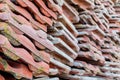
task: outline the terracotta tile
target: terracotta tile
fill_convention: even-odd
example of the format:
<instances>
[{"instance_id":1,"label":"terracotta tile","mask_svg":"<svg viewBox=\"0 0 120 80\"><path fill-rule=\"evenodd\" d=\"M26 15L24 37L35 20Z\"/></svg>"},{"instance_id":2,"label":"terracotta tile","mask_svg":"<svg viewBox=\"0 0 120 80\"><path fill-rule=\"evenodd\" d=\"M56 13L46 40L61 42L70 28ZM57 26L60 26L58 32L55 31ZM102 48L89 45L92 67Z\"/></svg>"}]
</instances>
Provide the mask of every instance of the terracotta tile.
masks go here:
<instances>
[{"instance_id":1,"label":"terracotta tile","mask_svg":"<svg viewBox=\"0 0 120 80\"><path fill-rule=\"evenodd\" d=\"M57 37L61 39L67 44L75 51L78 52L79 50L79 48L76 42L73 41L67 33L63 30L59 30L58 32L52 34L52 35ZM68 41L69 41L69 42L68 43ZM72 43L69 43L70 42Z\"/></svg>"},{"instance_id":2,"label":"terracotta tile","mask_svg":"<svg viewBox=\"0 0 120 80\"><path fill-rule=\"evenodd\" d=\"M99 26L102 30L107 30L105 26L104 26L99 18L100 17L96 17L98 16L94 13L92 15L95 20Z\"/></svg>"},{"instance_id":3,"label":"terracotta tile","mask_svg":"<svg viewBox=\"0 0 120 80\"><path fill-rule=\"evenodd\" d=\"M80 6L82 8L86 10L87 9L93 8L92 9L95 7L94 3L90 2L92 1L84 0L86 1L82 0L72 0L74 4L76 4Z\"/></svg>"},{"instance_id":4,"label":"terracotta tile","mask_svg":"<svg viewBox=\"0 0 120 80\"><path fill-rule=\"evenodd\" d=\"M29 64L29 67L32 72L36 74L41 74L42 73L49 74L49 65L42 61L40 62L35 63L37 62L33 62L36 64L33 65Z\"/></svg>"},{"instance_id":5,"label":"terracotta tile","mask_svg":"<svg viewBox=\"0 0 120 80\"><path fill-rule=\"evenodd\" d=\"M74 34L75 38L76 37L78 36L78 32L75 28L75 27L69 19L63 14L57 19L60 21L64 24L64 27L65 25L67 29L73 34Z\"/></svg>"},{"instance_id":6,"label":"terracotta tile","mask_svg":"<svg viewBox=\"0 0 120 80\"><path fill-rule=\"evenodd\" d=\"M37 79L41 77L41 78L44 77L42 78L47 78L49 76L47 74L43 73L39 74L34 72L33 74L35 78L36 76Z\"/></svg>"},{"instance_id":7,"label":"terracotta tile","mask_svg":"<svg viewBox=\"0 0 120 80\"><path fill-rule=\"evenodd\" d=\"M119 68L120 67L119 62L112 62L106 61L104 66L107 67L114 67L117 68L115 67Z\"/></svg>"},{"instance_id":8,"label":"terracotta tile","mask_svg":"<svg viewBox=\"0 0 120 80\"><path fill-rule=\"evenodd\" d=\"M78 53L78 58L77 58L78 60L82 60L91 63L91 64L103 65L105 61L104 57L102 55L101 56L92 52L80 52ZM89 60L92 60L89 62ZM100 63L98 64L98 63ZM92 62L92 63L91 62Z\"/></svg>"},{"instance_id":9,"label":"terracotta tile","mask_svg":"<svg viewBox=\"0 0 120 80\"><path fill-rule=\"evenodd\" d=\"M1 74L0 76L0 80L5 80L5 79Z\"/></svg>"},{"instance_id":10,"label":"terracotta tile","mask_svg":"<svg viewBox=\"0 0 120 80\"><path fill-rule=\"evenodd\" d=\"M45 15L47 17L51 17L51 15L46 11L45 10L45 9L40 7L40 9L41 13Z\"/></svg>"},{"instance_id":11,"label":"terracotta tile","mask_svg":"<svg viewBox=\"0 0 120 80\"><path fill-rule=\"evenodd\" d=\"M91 72L88 72L84 70L75 68L72 68L71 72L69 73L72 75L80 75L78 76L82 75L80 76L84 75L83 76L87 75L87 76L91 74Z\"/></svg>"},{"instance_id":12,"label":"terracotta tile","mask_svg":"<svg viewBox=\"0 0 120 80\"><path fill-rule=\"evenodd\" d=\"M8 11L12 13L10 10L10 9L17 12L26 18L30 21L30 23L33 23L31 24L35 29L39 29L39 28L43 29L44 31L47 31L47 29L46 29L47 27L46 26L39 23L37 21L34 20L30 14L30 13L28 13L25 9L15 5L8 0L5 1L6 4L0 4L1 5L1 10ZM24 22L20 18L21 22ZM12 9L11 8L9 9L9 7L12 7ZM15 17L15 16L12 16ZM6 5L7 4L7 5ZM9 6L9 7L8 7ZM16 15L17 16L17 15ZM23 19L23 18L22 18Z\"/></svg>"},{"instance_id":13,"label":"terracotta tile","mask_svg":"<svg viewBox=\"0 0 120 80\"><path fill-rule=\"evenodd\" d=\"M28 79L32 79L32 72L30 72L26 66L22 64L12 62L8 61L8 62L5 60L1 58L0 57L1 65L2 67L3 65L3 69L1 69L1 70L9 72L12 74L12 73L16 75L13 75L15 78L20 79L23 77ZM13 65L15 66L10 66ZM10 64L12 65L9 65Z\"/></svg>"},{"instance_id":14,"label":"terracotta tile","mask_svg":"<svg viewBox=\"0 0 120 80\"><path fill-rule=\"evenodd\" d=\"M49 24L51 26L52 26L52 22L51 19L47 18L47 17L42 15L34 4L28 0L24 1L25 0L21 0L21 2L25 4L27 6L22 6L23 5L19 3L20 1L18 3L23 7L27 7L28 8L33 12L36 19L41 23L45 23L45 22ZM18 1L19 0L17 0L17 1Z\"/></svg>"},{"instance_id":15,"label":"terracotta tile","mask_svg":"<svg viewBox=\"0 0 120 80\"><path fill-rule=\"evenodd\" d=\"M7 38L3 37L5 36L0 35L1 39L0 46L1 44L2 49L8 51L8 53L3 53L5 54L9 57L12 58L10 57L14 57L11 59L16 60L21 59L32 66L37 70L38 70L38 74L39 73L39 69L41 73L41 70L47 73L48 73L49 69L49 65L42 61L37 63L38 62L35 62L33 58L25 49L21 48L15 48L8 42ZM9 53L10 51L11 55ZM22 52L22 56L21 54ZM27 57L29 58L26 58Z\"/></svg>"},{"instance_id":16,"label":"terracotta tile","mask_svg":"<svg viewBox=\"0 0 120 80\"><path fill-rule=\"evenodd\" d=\"M38 63L34 61L31 55L28 55L28 53L25 50L22 50L22 49L16 49L17 52L19 51L20 53L23 53L26 52L24 55L24 56L26 56L26 57L29 56L29 59L28 60L25 60L25 57L24 57L22 55L21 56L19 55L19 57L21 57L26 62L32 66L33 66L34 69L35 69L35 71L37 70L37 73L42 73L43 71L45 72L48 73L49 70L49 65L42 61L41 62L38 62ZM22 57L23 57L23 58Z\"/></svg>"},{"instance_id":17,"label":"terracotta tile","mask_svg":"<svg viewBox=\"0 0 120 80\"><path fill-rule=\"evenodd\" d=\"M61 7L62 5L63 7L64 1L64 0L55 0L54 2Z\"/></svg>"},{"instance_id":18,"label":"terracotta tile","mask_svg":"<svg viewBox=\"0 0 120 80\"><path fill-rule=\"evenodd\" d=\"M80 19L78 15L80 14L78 13L77 12L73 7L68 4L66 4L68 3L64 1L64 3L62 7L63 12L72 23L76 23L79 22Z\"/></svg>"},{"instance_id":19,"label":"terracotta tile","mask_svg":"<svg viewBox=\"0 0 120 80\"><path fill-rule=\"evenodd\" d=\"M47 31L47 27L44 25L40 23L33 19L32 17L30 17L31 15L24 9L20 7L17 7L17 10L15 10L25 17L32 23L32 25L35 29L41 29L45 31ZM23 11L23 12L22 11ZM21 12L22 12L22 13ZM28 16L29 15L29 16Z\"/></svg>"},{"instance_id":20,"label":"terracotta tile","mask_svg":"<svg viewBox=\"0 0 120 80\"><path fill-rule=\"evenodd\" d=\"M54 11L56 11L60 13L58 14L63 14L63 12L61 8L61 7L56 4L55 4L53 0L48 0L48 7Z\"/></svg>"},{"instance_id":21,"label":"terracotta tile","mask_svg":"<svg viewBox=\"0 0 120 80\"><path fill-rule=\"evenodd\" d=\"M49 73L50 71L49 75L57 75L59 73L58 69L50 68L50 69Z\"/></svg>"},{"instance_id":22,"label":"terracotta tile","mask_svg":"<svg viewBox=\"0 0 120 80\"><path fill-rule=\"evenodd\" d=\"M38 42L47 48L51 50L53 50L53 46L54 47L52 43L47 39L40 38L36 33L35 30L31 29L33 28L30 29L30 27L28 28L27 25L23 25L23 26L20 27L22 28L18 28L21 30L30 37L34 39L34 40ZM33 32L32 34L30 33ZM27 27L28 29L26 29Z\"/></svg>"},{"instance_id":23,"label":"terracotta tile","mask_svg":"<svg viewBox=\"0 0 120 80\"><path fill-rule=\"evenodd\" d=\"M64 30L76 43L78 43L77 39L76 38L66 27L67 26L64 26L62 22L56 22L54 25L58 30ZM63 29L61 29L61 28L62 28Z\"/></svg>"},{"instance_id":24,"label":"terracotta tile","mask_svg":"<svg viewBox=\"0 0 120 80\"><path fill-rule=\"evenodd\" d=\"M75 59L77 57L77 53L68 46L64 41L59 38L53 38L52 36L52 41L54 45L62 51L64 52L72 58Z\"/></svg>"},{"instance_id":25,"label":"terracotta tile","mask_svg":"<svg viewBox=\"0 0 120 80\"><path fill-rule=\"evenodd\" d=\"M34 41L35 46L38 48L43 50L46 49L45 47L36 41Z\"/></svg>"},{"instance_id":26,"label":"terracotta tile","mask_svg":"<svg viewBox=\"0 0 120 80\"><path fill-rule=\"evenodd\" d=\"M48 59L50 59L49 54L45 54L41 55L41 53L37 50L32 42L26 37L22 35L18 35L14 33L14 31L10 28L11 27L7 25L9 24L3 23L0 24L1 25L2 25L4 29L7 29L5 30L4 31L8 30L7 31L7 33L6 34L10 36L12 36L12 38L14 38L9 40L14 44L17 45L17 43L21 43L19 45L21 44L27 48L32 52L33 52L33 54L46 61L47 62L51 61ZM12 41L15 39L16 40L16 44L15 41ZM42 57L45 55L46 55L46 57ZM9 36L8 39L10 38ZM38 60L40 59L35 59ZM6 26L4 26L5 24ZM8 34L9 33L11 34ZM47 58L47 56L48 56L48 57Z\"/></svg>"},{"instance_id":27,"label":"terracotta tile","mask_svg":"<svg viewBox=\"0 0 120 80\"><path fill-rule=\"evenodd\" d=\"M41 7L49 14L55 19L57 19L57 15L52 11L48 8L47 7L43 1L44 0L38 1L40 0L35 0L36 3Z\"/></svg>"},{"instance_id":28,"label":"terracotta tile","mask_svg":"<svg viewBox=\"0 0 120 80\"><path fill-rule=\"evenodd\" d=\"M72 66L74 60L68 55L63 51L56 47L54 47L54 51L48 53L52 53L50 54L58 60L64 63L64 64L68 64L68 65ZM62 59L63 59L63 60L62 61Z\"/></svg>"},{"instance_id":29,"label":"terracotta tile","mask_svg":"<svg viewBox=\"0 0 120 80\"><path fill-rule=\"evenodd\" d=\"M60 72L65 73L69 73L71 69L70 67L56 60L51 58L51 65L52 63L55 67L56 65L59 70L59 74Z\"/></svg>"},{"instance_id":30,"label":"terracotta tile","mask_svg":"<svg viewBox=\"0 0 120 80\"><path fill-rule=\"evenodd\" d=\"M49 54L41 51L37 50L33 43L26 37L22 35L17 35L17 38L21 44L27 48L37 57L39 57L35 59L38 60L38 61L42 59L43 60L47 62L51 61L50 60L50 58ZM39 58L40 58L40 59L39 60Z\"/></svg>"},{"instance_id":31,"label":"terracotta tile","mask_svg":"<svg viewBox=\"0 0 120 80\"><path fill-rule=\"evenodd\" d=\"M31 23L26 20L23 16L19 15L12 14L12 17L21 24L25 24L31 26L32 27Z\"/></svg>"},{"instance_id":32,"label":"terracotta tile","mask_svg":"<svg viewBox=\"0 0 120 80\"><path fill-rule=\"evenodd\" d=\"M89 43L84 43L82 44L78 44L82 52L82 50L85 51L83 50L88 51L90 51L100 55L102 55L101 49L97 48L97 46L95 45L93 45Z\"/></svg>"},{"instance_id":33,"label":"terracotta tile","mask_svg":"<svg viewBox=\"0 0 120 80\"><path fill-rule=\"evenodd\" d=\"M86 79L91 80L96 80L96 79L100 80L98 79L102 80L106 80L108 78L95 77L83 76L74 75L70 75L66 74L67 75L61 75L59 76L65 79L75 80L79 80L83 79L84 80Z\"/></svg>"},{"instance_id":34,"label":"terracotta tile","mask_svg":"<svg viewBox=\"0 0 120 80\"><path fill-rule=\"evenodd\" d=\"M109 54L103 54L103 56L104 56L106 60L114 61L114 58Z\"/></svg>"},{"instance_id":35,"label":"terracotta tile","mask_svg":"<svg viewBox=\"0 0 120 80\"><path fill-rule=\"evenodd\" d=\"M14 73L19 74L16 78L26 77L29 78L28 76L24 75L25 74L24 70L28 70L32 75L32 77L40 79L46 79L50 80L59 79L79 80L83 79L88 80L98 80L96 79L105 80L120 80L119 60L120 56L120 50L119 46L120 42L119 37L120 33L119 32L119 22L120 16L119 18L120 9L119 2L114 4L111 0L107 1L103 0L40 0L42 1L36 0L1 0L0 3L0 42L0 51L1 55L0 56L4 59L1 59L0 70L1 68L0 74L7 80L15 80L13 76L9 75L10 71L14 71ZM1 63L6 61L11 69L7 68ZM54 76L59 78L51 78ZM24 68L23 70L23 66L25 66Z\"/></svg>"},{"instance_id":36,"label":"terracotta tile","mask_svg":"<svg viewBox=\"0 0 120 80\"><path fill-rule=\"evenodd\" d=\"M45 39L47 39L47 33L41 30L37 30L36 32L39 37Z\"/></svg>"},{"instance_id":37,"label":"terracotta tile","mask_svg":"<svg viewBox=\"0 0 120 80\"><path fill-rule=\"evenodd\" d=\"M93 55L92 56L90 52L79 52L78 55L78 57L85 57L89 59L93 56ZM93 57L93 58L94 58L95 57Z\"/></svg>"},{"instance_id":38,"label":"terracotta tile","mask_svg":"<svg viewBox=\"0 0 120 80\"><path fill-rule=\"evenodd\" d=\"M70 61L62 56L57 54L56 52L51 52L53 53L50 53L52 58L53 58L58 61L64 64L70 66L68 67L73 66L73 62L71 61Z\"/></svg>"},{"instance_id":39,"label":"terracotta tile","mask_svg":"<svg viewBox=\"0 0 120 80\"><path fill-rule=\"evenodd\" d=\"M18 29L11 25L10 24L11 29L17 34L19 35L23 35L24 33Z\"/></svg>"},{"instance_id":40,"label":"terracotta tile","mask_svg":"<svg viewBox=\"0 0 120 80\"><path fill-rule=\"evenodd\" d=\"M11 43L16 46L19 46L20 44L17 39L17 37L15 33L7 23L3 22L1 22L0 25L1 27L0 28L2 29L1 33L6 36Z\"/></svg>"},{"instance_id":41,"label":"terracotta tile","mask_svg":"<svg viewBox=\"0 0 120 80\"><path fill-rule=\"evenodd\" d=\"M9 22L10 23L18 29L23 32L30 37L41 44L47 48L51 50L53 50L53 46L54 47L52 43L47 39L43 39L39 37L38 36L36 33L36 32L33 28L28 26L29 25L21 25L16 22L16 21L11 18L9 14L5 13L0 13L0 19L4 20L8 20Z\"/></svg>"}]
</instances>

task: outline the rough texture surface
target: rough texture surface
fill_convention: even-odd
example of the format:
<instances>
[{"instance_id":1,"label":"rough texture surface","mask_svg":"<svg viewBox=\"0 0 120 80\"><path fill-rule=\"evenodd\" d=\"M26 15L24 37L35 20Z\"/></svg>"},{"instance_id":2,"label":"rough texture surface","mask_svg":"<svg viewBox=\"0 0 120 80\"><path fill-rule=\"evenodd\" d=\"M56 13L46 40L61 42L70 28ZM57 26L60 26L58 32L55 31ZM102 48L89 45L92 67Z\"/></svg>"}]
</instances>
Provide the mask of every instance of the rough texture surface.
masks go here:
<instances>
[{"instance_id":1,"label":"rough texture surface","mask_svg":"<svg viewBox=\"0 0 120 80\"><path fill-rule=\"evenodd\" d=\"M23 80L120 80L120 38L120 0L0 0L0 58L0 80L14 80L18 79Z\"/></svg>"}]
</instances>

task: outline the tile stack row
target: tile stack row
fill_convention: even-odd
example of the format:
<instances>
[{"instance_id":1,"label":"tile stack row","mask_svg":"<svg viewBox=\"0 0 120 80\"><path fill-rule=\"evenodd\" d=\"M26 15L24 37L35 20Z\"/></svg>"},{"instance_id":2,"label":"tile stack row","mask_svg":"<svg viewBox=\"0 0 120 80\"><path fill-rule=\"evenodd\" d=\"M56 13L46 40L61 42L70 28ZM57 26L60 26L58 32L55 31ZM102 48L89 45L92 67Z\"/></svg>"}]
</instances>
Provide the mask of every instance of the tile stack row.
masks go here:
<instances>
[{"instance_id":1,"label":"tile stack row","mask_svg":"<svg viewBox=\"0 0 120 80\"><path fill-rule=\"evenodd\" d=\"M14 80L18 79L23 80L119 80L120 78L120 39L119 40L120 34L120 18L119 11L120 13L120 8L118 0L0 0L0 58L0 80Z\"/></svg>"},{"instance_id":2,"label":"tile stack row","mask_svg":"<svg viewBox=\"0 0 120 80\"><path fill-rule=\"evenodd\" d=\"M78 55L74 62L70 72L70 74L65 74L59 76L67 80L119 80L120 78L119 68L120 50L119 51L120 44L120 40L119 38L120 34L119 27L120 29L119 21L120 23L119 10L119 6L118 6L110 0L70 0L66 0L67 3L71 6L75 8L73 10L75 14L76 10L80 20L81 21L76 22L72 21L78 32L77 41L78 39L78 45L80 49L80 50L78 53ZM69 19L72 20L70 19L75 19L77 20L76 16L71 15L70 11L66 14L69 16L73 16L74 17Z\"/></svg>"},{"instance_id":3,"label":"tile stack row","mask_svg":"<svg viewBox=\"0 0 120 80\"><path fill-rule=\"evenodd\" d=\"M76 31L75 27L65 14L64 12L68 10L72 11L71 10L67 3L65 1L61 0L62 1L56 0L57 1L49 0L33 0L35 1L29 0L1 0L0 3L0 31L1 41L0 39L1 45L0 43L1 53L2 53L0 58L1 60L1 79L5 80L20 79L27 79L31 80L32 79L37 80L41 79L46 80L59 80L59 75L62 74L69 74L73 65L74 59L78 56L77 52L79 51L78 42L76 38L78 34L77 29Z\"/></svg>"},{"instance_id":4,"label":"tile stack row","mask_svg":"<svg viewBox=\"0 0 120 80\"><path fill-rule=\"evenodd\" d=\"M54 9L55 6L59 6L52 1L54 0L48 0L50 1L44 0L33 0L35 1L29 0L0 0L0 54L0 80L7 80L26 79L31 80L35 77L36 78L46 77L44 78L49 79L48 75L56 74L53 72L57 71L56 69L52 69L52 64L56 65L60 65L56 62L56 60L52 58L48 52L49 51L55 51L56 53L56 49L54 45L47 37L47 28L53 25L53 23L57 18L58 16L56 15L62 14L62 11L58 10L57 7ZM60 78L50 78L53 80L53 79L57 80ZM71 57L70 60L72 60ZM47 1L47 5L46 3Z\"/></svg>"}]
</instances>

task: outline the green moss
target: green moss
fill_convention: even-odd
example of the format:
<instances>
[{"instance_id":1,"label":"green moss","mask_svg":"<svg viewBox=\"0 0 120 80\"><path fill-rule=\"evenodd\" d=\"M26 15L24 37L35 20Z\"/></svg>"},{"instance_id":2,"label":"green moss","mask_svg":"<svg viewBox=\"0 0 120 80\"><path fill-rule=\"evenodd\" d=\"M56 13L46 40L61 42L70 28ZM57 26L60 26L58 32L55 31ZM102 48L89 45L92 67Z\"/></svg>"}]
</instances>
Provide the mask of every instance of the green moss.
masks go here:
<instances>
[{"instance_id":1,"label":"green moss","mask_svg":"<svg viewBox=\"0 0 120 80\"><path fill-rule=\"evenodd\" d=\"M16 46L17 46L21 45L17 39L16 37L15 39L15 35L13 38L13 34L16 34L12 32L11 32L8 27L8 24L4 23L3 24L4 30L0 32L5 36L6 36L11 43Z\"/></svg>"},{"instance_id":2,"label":"green moss","mask_svg":"<svg viewBox=\"0 0 120 80\"><path fill-rule=\"evenodd\" d=\"M6 61L1 58L0 59L0 64L1 62L5 69L6 69L8 65Z\"/></svg>"},{"instance_id":3,"label":"green moss","mask_svg":"<svg viewBox=\"0 0 120 80\"><path fill-rule=\"evenodd\" d=\"M37 61L41 61L42 59L42 57L40 56L38 56L32 53L33 58Z\"/></svg>"},{"instance_id":4,"label":"green moss","mask_svg":"<svg viewBox=\"0 0 120 80\"><path fill-rule=\"evenodd\" d=\"M16 46L22 45L20 43L10 35L8 34L4 33L3 32L4 36L6 36L11 43Z\"/></svg>"},{"instance_id":5,"label":"green moss","mask_svg":"<svg viewBox=\"0 0 120 80\"><path fill-rule=\"evenodd\" d=\"M38 70L34 72L35 74L39 74L44 72L44 68L42 67L38 68L40 69L36 69Z\"/></svg>"},{"instance_id":6,"label":"green moss","mask_svg":"<svg viewBox=\"0 0 120 80\"><path fill-rule=\"evenodd\" d=\"M2 44L2 46L4 49L3 50L5 55L14 60L18 60L19 58L16 54L15 56L15 51L10 48L8 48L7 43L6 41L3 46Z\"/></svg>"},{"instance_id":7,"label":"green moss","mask_svg":"<svg viewBox=\"0 0 120 80\"><path fill-rule=\"evenodd\" d=\"M5 49L4 54L13 60L18 60L19 58L19 57L12 53L11 50L6 50Z\"/></svg>"},{"instance_id":8,"label":"green moss","mask_svg":"<svg viewBox=\"0 0 120 80\"><path fill-rule=\"evenodd\" d=\"M41 67L38 69L38 73L42 73L44 71L44 67Z\"/></svg>"},{"instance_id":9,"label":"green moss","mask_svg":"<svg viewBox=\"0 0 120 80\"><path fill-rule=\"evenodd\" d=\"M7 69L8 65L7 61L3 60L5 59L0 58L0 61L4 67L5 71L6 71L13 75L15 78L19 79L23 78L18 74L17 74L11 70L12 71L8 71Z\"/></svg>"}]
</instances>

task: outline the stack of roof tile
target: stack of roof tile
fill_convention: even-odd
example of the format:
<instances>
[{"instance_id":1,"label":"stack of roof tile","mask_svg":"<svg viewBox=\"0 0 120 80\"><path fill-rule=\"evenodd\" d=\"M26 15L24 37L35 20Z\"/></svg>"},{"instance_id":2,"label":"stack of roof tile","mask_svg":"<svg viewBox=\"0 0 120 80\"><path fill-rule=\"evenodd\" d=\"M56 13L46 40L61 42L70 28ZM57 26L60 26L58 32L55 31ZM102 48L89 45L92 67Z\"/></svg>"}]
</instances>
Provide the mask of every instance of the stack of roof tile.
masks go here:
<instances>
[{"instance_id":1,"label":"stack of roof tile","mask_svg":"<svg viewBox=\"0 0 120 80\"><path fill-rule=\"evenodd\" d=\"M10 0L1 0L0 3L0 49L1 53L0 60L0 69L1 71L10 73L17 79L25 78L27 79L31 79L34 77L32 76L38 77L46 75L48 76L50 67L49 68L50 58L50 54L46 52L47 49L51 51L55 50L54 49L54 45L47 39L47 27L48 25L52 26L53 22L52 18L53 19L56 19L57 17L55 13L51 10L46 7L45 3L41 0L42 1L36 0L32 1L28 0L14 0L16 1ZM41 9L41 12L38 10Z\"/></svg>"},{"instance_id":2,"label":"stack of roof tile","mask_svg":"<svg viewBox=\"0 0 120 80\"><path fill-rule=\"evenodd\" d=\"M72 21L72 22L75 26L78 32L77 41L78 39L78 45L80 49L80 50L78 53L78 55L73 64L73 66L71 69L70 74L64 74L59 76L62 77L62 78L70 80L106 80L118 80L120 79L119 74L119 70L120 70L118 66L119 62L119 51L120 44L119 46L119 23L120 17L119 19L119 14L114 11L119 11L119 7L115 5L114 7L114 3L110 0L70 0L72 1L66 0L69 4L70 5L76 9L79 15L80 21L76 22ZM74 17L71 19L75 19L75 15ZM67 16L69 15L70 16L68 13ZM77 20L78 16L76 19Z\"/></svg>"},{"instance_id":3,"label":"stack of roof tile","mask_svg":"<svg viewBox=\"0 0 120 80\"><path fill-rule=\"evenodd\" d=\"M120 53L120 38L119 40L120 34L120 14L119 16L120 10L119 1L115 0L0 0L0 58L0 80L14 80L18 79L25 80L79 80L120 80Z\"/></svg>"}]
</instances>

